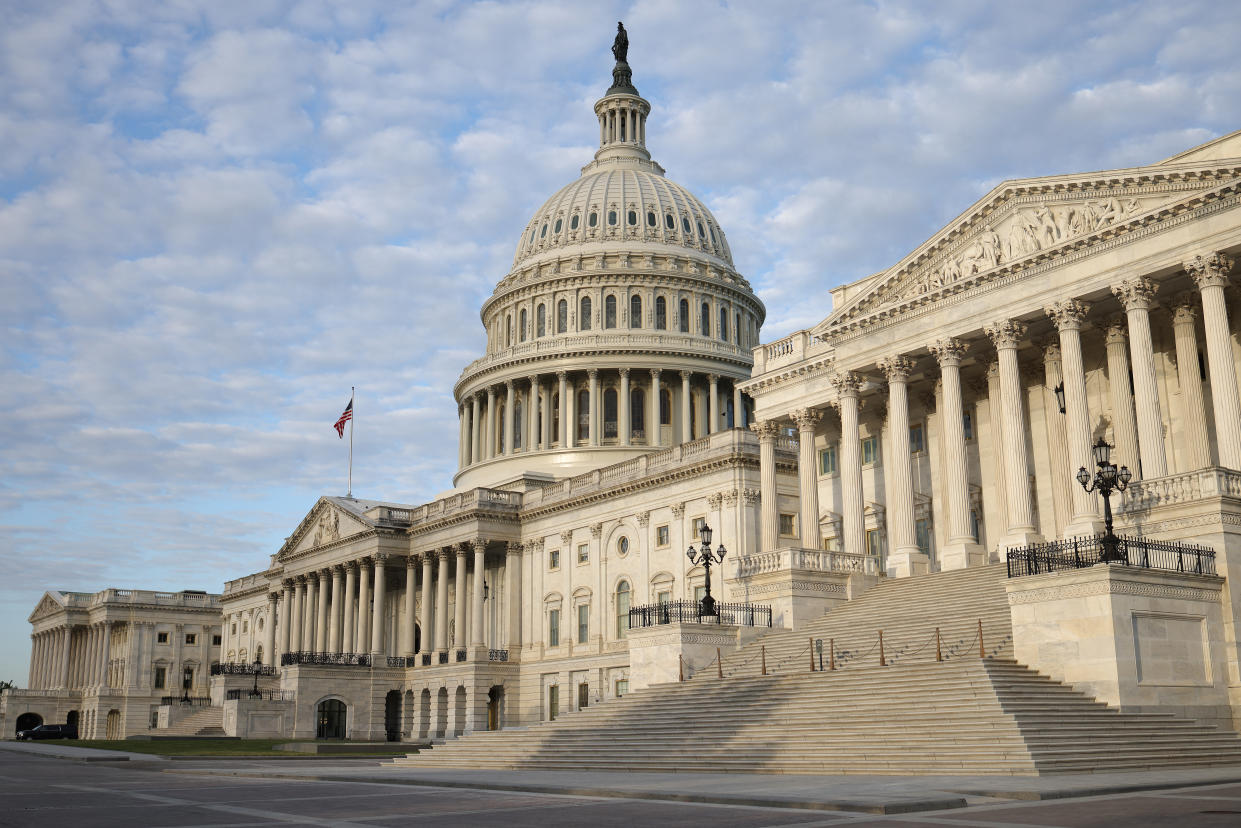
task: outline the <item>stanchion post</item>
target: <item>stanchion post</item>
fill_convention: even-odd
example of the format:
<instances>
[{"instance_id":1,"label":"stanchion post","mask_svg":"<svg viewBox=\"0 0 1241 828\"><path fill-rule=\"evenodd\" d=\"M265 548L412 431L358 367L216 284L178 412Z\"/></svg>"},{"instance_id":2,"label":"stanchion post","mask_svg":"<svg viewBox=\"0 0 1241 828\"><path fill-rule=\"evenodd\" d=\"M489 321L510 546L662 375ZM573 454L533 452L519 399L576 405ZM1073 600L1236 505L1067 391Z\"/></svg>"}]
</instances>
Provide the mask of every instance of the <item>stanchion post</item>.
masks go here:
<instances>
[{"instance_id":1,"label":"stanchion post","mask_svg":"<svg viewBox=\"0 0 1241 828\"><path fill-rule=\"evenodd\" d=\"M983 629L982 620L978 619L979 658L985 658L985 647L983 637Z\"/></svg>"},{"instance_id":2,"label":"stanchion post","mask_svg":"<svg viewBox=\"0 0 1241 828\"><path fill-rule=\"evenodd\" d=\"M942 654L941 641L940 628L936 627L935 633L936 645L936 656L937 662L943 662Z\"/></svg>"},{"instance_id":3,"label":"stanchion post","mask_svg":"<svg viewBox=\"0 0 1241 828\"><path fill-rule=\"evenodd\" d=\"M836 668L834 653L834 637L829 639L829 669L833 672Z\"/></svg>"},{"instance_id":4,"label":"stanchion post","mask_svg":"<svg viewBox=\"0 0 1241 828\"><path fill-rule=\"evenodd\" d=\"M766 660L765 645L762 645L761 651L762 659L762 675L765 676L767 675Z\"/></svg>"},{"instance_id":5,"label":"stanchion post","mask_svg":"<svg viewBox=\"0 0 1241 828\"><path fill-rule=\"evenodd\" d=\"M813 636L808 639L809 643L808 648L809 649L810 669L811 673L815 671L814 653L814 645Z\"/></svg>"},{"instance_id":6,"label":"stanchion post","mask_svg":"<svg viewBox=\"0 0 1241 828\"><path fill-rule=\"evenodd\" d=\"M879 630L879 662L880 666L886 666L886 662L884 650L883 634L882 630Z\"/></svg>"},{"instance_id":7,"label":"stanchion post","mask_svg":"<svg viewBox=\"0 0 1241 828\"><path fill-rule=\"evenodd\" d=\"M685 682L684 663L683 655L679 655L679 682Z\"/></svg>"},{"instance_id":8,"label":"stanchion post","mask_svg":"<svg viewBox=\"0 0 1241 828\"><path fill-rule=\"evenodd\" d=\"M717 647L717 674L718 678L723 679L722 668L722 662L721 651L719 647Z\"/></svg>"}]
</instances>

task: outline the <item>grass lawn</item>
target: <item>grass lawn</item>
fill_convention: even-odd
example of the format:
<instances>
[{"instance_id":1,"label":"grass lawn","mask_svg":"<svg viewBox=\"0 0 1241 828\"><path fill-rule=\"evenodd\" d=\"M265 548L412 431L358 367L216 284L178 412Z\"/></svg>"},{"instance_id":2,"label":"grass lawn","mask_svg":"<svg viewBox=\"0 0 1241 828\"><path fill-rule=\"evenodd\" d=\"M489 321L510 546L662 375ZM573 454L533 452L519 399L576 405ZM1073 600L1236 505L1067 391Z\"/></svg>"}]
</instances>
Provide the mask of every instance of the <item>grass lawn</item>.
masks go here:
<instances>
[{"instance_id":1,"label":"grass lawn","mask_svg":"<svg viewBox=\"0 0 1241 828\"><path fill-rule=\"evenodd\" d=\"M299 759L339 759L360 756L386 756L401 755L411 752L411 747L394 743L391 749L377 746L374 752L369 754L308 754L278 750L275 746L300 740L278 739L223 740L179 739L159 740L48 740L36 743L169 756L226 757L253 757Z\"/></svg>"}]
</instances>

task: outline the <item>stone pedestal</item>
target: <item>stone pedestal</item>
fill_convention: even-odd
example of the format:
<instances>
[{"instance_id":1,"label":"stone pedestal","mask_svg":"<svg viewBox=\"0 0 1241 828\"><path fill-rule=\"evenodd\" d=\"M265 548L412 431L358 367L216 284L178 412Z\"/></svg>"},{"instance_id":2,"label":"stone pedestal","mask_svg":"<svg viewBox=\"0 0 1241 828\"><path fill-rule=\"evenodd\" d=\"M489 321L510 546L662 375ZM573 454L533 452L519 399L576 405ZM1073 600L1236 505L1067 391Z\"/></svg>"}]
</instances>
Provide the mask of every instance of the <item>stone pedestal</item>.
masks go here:
<instances>
[{"instance_id":1,"label":"stone pedestal","mask_svg":"<svg viewBox=\"0 0 1241 828\"><path fill-rule=\"evenodd\" d=\"M835 606L853 598L878 581L879 561L876 557L824 550L785 547L736 559L735 575L729 580L729 594L740 601L767 605L772 608L772 626L798 629L805 623L821 616Z\"/></svg>"},{"instance_id":2,"label":"stone pedestal","mask_svg":"<svg viewBox=\"0 0 1241 828\"><path fill-rule=\"evenodd\" d=\"M919 551L903 550L889 554L886 561L886 573L888 577L902 578L929 573L929 556ZM942 568L950 568L941 561Z\"/></svg>"},{"instance_id":3,"label":"stone pedestal","mask_svg":"<svg viewBox=\"0 0 1241 828\"><path fill-rule=\"evenodd\" d=\"M292 701L272 701L243 698L243 699L224 701L222 719L224 732L229 736L246 739L266 739L283 738L292 730L293 724L294 706Z\"/></svg>"},{"instance_id":4,"label":"stone pedestal","mask_svg":"<svg viewBox=\"0 0 1241 828\"><path fill-rule=\"evenodd\" d=\"M1101 564L1094 567L1011 579L1006 584L1013 619L1015 660L1123 711L1173 713L1231 729L1231 713L1223 638L1221 590L1223 578Z\"/></svg>"},{"instance_id":5,"label":"stone pedestal","mask_svg":"<svg viewBox=\"0 0 1241 828\"><path fill-rule=\"evenodd\" d=\"M717 649L725 657L746 642L768 630L765 626L760 628L696 623L672 623L653 627L632 629L628 633L630 663L629 672L630 692L655 684L678 682L683 668L686 680L701 670L714 671Z\"/></svg>"},{"instance_id":6,"label":"stone pedestal","mask_svg":"<svg viewBox=\"0 0 1241 828\"><path fill-rule=\"evenodd\" d=\"M985 565L988 561L988 554L982 546L976 543L963 543L948 543L940 550L940 571L945 571Z\"/></svg>"}]
</instances>

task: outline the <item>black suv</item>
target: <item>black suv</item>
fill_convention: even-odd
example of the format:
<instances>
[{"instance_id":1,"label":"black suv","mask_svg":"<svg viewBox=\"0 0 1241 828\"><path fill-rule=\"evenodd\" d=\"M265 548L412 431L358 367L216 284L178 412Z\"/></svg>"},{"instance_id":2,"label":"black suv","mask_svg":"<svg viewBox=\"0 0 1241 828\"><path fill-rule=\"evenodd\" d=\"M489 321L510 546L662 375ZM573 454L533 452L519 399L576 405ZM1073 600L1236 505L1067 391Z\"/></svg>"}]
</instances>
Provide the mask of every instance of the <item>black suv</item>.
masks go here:
<instances>
[{"instance_id":1,"label":"black suv","mask_svg":"<svg viewBox=\"0 0 1241 828\"><path fill-rule=\"evenodd\" d=\"M16 740L68 739L78 739L77 726L68 724L60 725L43 724L31 729L17 731Z\"/></svg>"}]
</instances>

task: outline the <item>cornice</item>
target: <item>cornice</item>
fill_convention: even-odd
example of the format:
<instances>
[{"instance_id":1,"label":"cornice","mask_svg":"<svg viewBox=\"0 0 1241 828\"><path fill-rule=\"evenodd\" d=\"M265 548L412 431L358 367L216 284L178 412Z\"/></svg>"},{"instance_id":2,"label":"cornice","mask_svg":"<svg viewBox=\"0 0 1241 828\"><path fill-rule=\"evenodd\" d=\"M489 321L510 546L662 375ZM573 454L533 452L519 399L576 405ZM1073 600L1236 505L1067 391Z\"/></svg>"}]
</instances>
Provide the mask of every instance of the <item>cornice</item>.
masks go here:
<instances>
[{"instance_id":1,"label":"cornice","mask_svg":"<svg viewBox=\"0 0 1241 828\"><path fill-rule=\"evenodd\" d=\"M755 392L761 392L781 384L798 379L806 379L817 376L829 376L835 373L835 355L832 354L788 365L777 370L739 383L740 390L755 397Z\"/></svg>"}]
</instances>

